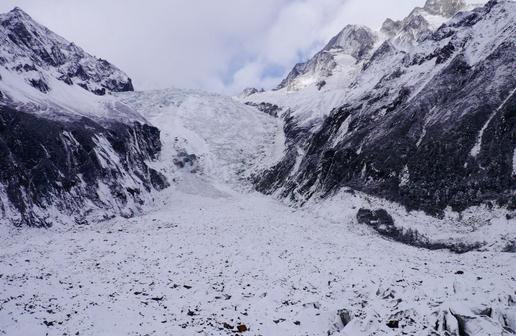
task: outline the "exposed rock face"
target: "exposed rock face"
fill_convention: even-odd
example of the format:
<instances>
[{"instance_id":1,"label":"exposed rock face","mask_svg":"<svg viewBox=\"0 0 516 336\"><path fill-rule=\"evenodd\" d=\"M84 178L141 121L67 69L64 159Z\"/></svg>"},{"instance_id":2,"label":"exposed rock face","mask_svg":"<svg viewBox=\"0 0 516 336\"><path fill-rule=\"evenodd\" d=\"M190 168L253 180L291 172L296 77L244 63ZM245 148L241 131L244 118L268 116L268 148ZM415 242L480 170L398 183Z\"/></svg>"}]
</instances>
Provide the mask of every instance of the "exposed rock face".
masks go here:
<instances>
[{"instance_id":1,"label":"exposed rock face","mask_svg":"<svg viewBox=\"0 0 516 336\"><path fill-rule=\"evenodd\" d=\"M264 89L250 88L245 88L240 95L240 98L246 98L252 95L257 93L264 92Z\"/></svg>"},{"instance_id":2,"label":"exposed rock face","mask_svg":"<svg viewBox=\"0 0 516 336\"><path fill-rule=\"evenodd\" d=\"M342 53L349 55L360 61L369 55L377 39L377 38L373 31L366 26L348 25L337 35L331 39L329 43L322 50L328 51L337 49Z\"/></svg>"},{"instance_id":3,"label":"exposed rock face","mask_svg":"<svg viewBox=\"0 0 516 336\"><path fill-rule=\"evenodd\" d=\"M265 113L276 118L278 117L279 113L281 110L278 105L268 103L264 103L256 104L249 102L245 104L256 108L260 111Z\"/></svg>"},{"instance_id":4,"label":"exposed rock face","mask_svg":"<svg viewBox=\"0 0 516 336\"><path fill-rule=\"evenodd\" d=\"M394 36L401 30L402 26L402 22L400 21L395 21L389 18L382 24L381 31L389 37L393 37Z\"/></svg>"},{"instance_id":5,"label":"exposed rock face","mask_svg":"<svg viewBox=\"0 0 516 336\"><path fill-rule=\"evenodd\" d=\"M51 90L50 77L70 85L77 85L97 95L104 95L107 91L116 92L133 91L132 81L127 75L105 60L95 58L74 44L67 41L36 22L26 13L18 7L8 13L0 15L0 66L23 75L28 83L42 92L46 93Z\"/></svg>"},{"instance_id":6,"label":"exposed rock face","mask_svg":"<svg viewBox=\"0 0 516 336\"><path fill-rule=\"evenodd\" d=\"M458 211L480 204L494 202L510 208L516 207L516 172L513 168L513 160L516 143L516 80L514 76L516 65L516 3L508 1L491 1L483 7L456 16L439 29L421 40L409 51L401 49L391 40L384 42L371 56L353 82L343 94L347 103L333 110L319 127L313 128L301 137L295 132L298 121L294 120L286 131L292 149L278 165L267 171L257 183L258 190L268 193L281 189L281 194L301 203L315 195L326 196L345 186L350 187L403 204L409 209L420 209L438 217L448 205Z\"/></svg>"},{"instance_id":7,"label":"exposed rock face","mask_svg":"<svg viewBox=\"0 0 516 336\"><path fill-rule=\"evenodd\" d=\"M428 0L423 8L417 7L404 19L400 21L395 21L388 19L382 24L381 32L391 39L393 44L402 50L410 49L426 38L445 21L467 7L463 0Z\"/></svg>"},{"instance_id":8,"label":"exposed rock face","mask_svg":"<svg viewBox=\"0 0 516 336\"><path fill-rule=\"evenodd\" d=\"M96 210L102 210L100 218L117 215L132 216L149 198L149 192L154 189L161 190L167 186L167 182L162 175L148 166L146 162L156 159L161 147L159 132L156 128L136 123L129 125L118 123L102 125L88 119L66 122L45 119L6 107L0 107L0 212L4 218L8 218L16 225L27 225L43 227L51 226L57 214L70 216L78 223L85 223L90 215Z\"/></svg>"},{"instance_id":9,"label":"exposed rock face","mask_svg":"<svg viewBox=\"0 0 516 336\"><path fill-rule=\"evenodd\" d=\"M360 209L357 214L357 219L359 223L369 226L382 236L404 244L432 250L443 249L447 249L453 252L460 253L464 253L481 248L484 244L480 242L468 243L448 241L446 242L435 242L421 234L416 230L410 228L408 229L402 227L396 226L395 221L387 211L383 209L374 210L364 209Z\"/></svg>"}]
</instances>

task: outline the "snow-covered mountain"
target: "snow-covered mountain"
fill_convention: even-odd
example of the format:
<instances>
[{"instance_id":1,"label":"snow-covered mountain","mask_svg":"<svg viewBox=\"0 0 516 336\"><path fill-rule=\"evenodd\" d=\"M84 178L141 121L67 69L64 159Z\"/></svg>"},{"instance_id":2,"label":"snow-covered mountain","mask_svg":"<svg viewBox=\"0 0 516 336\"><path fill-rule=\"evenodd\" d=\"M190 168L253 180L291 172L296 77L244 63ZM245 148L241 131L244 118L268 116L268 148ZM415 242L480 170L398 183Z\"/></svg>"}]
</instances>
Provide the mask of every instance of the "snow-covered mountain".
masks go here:
<instances>
[{"instance_id":1,"label":"snow-covered mountain","mask_svg":"<svg viewBox=\"0 0 516 336\"><path fill-rule=\"evenodd\" d=\"M111 96L112 92L132 91L133 87L129 77L105 60L95 58L36 22L18 7L8 13L0 15L0 210L2 220L17 225L48 226L57 221L84 223L90 218L102 219L117 215L131 216L141 210L142 204L152 201L151 190L164 188L167 184L165 178L147 164L158 157L161 145L158 129L148 125L143 117Z\"/></svg>"},{"instance_id":2,"label":"snow-covered mountain","mask_svg":"<svg viewBox=\"0 0 516 336\"><path fill-rule=\"evenodd\" d=\"M347 25L341 32L331 39L325 47L306 63L297 64L284 80L280 84L276 90L287 89L287 91L298 91L314 84L320 91L327 84L326 79L332 76L359 70L365 61L371 57L373 51L378 48L381 43L388 39L400 49L411 49L421 40L428 36L443 23L458 12L467 8L463 0L445 1L433 0L426 3L424 7L417 7L404 19L400 21L394 21L387 18L379 32L374 32L368 27L357 25ZM339 78L338 83L342 86L343 80Z\"/></svg>"},{"instance_id":3,"label":"snow-covered mountain","mask_svg":"<svg viewBox=\"0 0 516 336\"><path fill-rule=\"evenodd\" d=\"M516 329L514 263L516 240L514 225L514 190L516 175L515 27L516 3L496 0L473 10L459 0L431 0L401 21L387 20L379 33L361 26L347 26L312 59L294 69L276 91L248 89L238 99L197 91L173 89L133 93L130 79L117 68L90 55L35 22L19 8L0 16L0 329L0 335L236 335L419 335L424 336L513 335ZM47 226L63 223L45 231L17 225Z\"/></svg>"},{"instance_id":4,"label":"snow-covered mountain","mask_svg":"<svg viewBox=\"0 0 516 336\"><path fill-rule=\"evenodd\" d=\"M494 0L471 10L457 11L466 8L461 1L442 0L438 1L428 0L424 8L417 8L403 21L386 20L381 32L360 34L368 47L378 41L372 51L369 47L362 58L349 55L349 49L334 54L347 58L347 62L330 62L332 71L301 72L287 80L291 83L307 83L301 86L291 85L275 91L254 94L245 99L251 104L275 104L286 122L285 128L289 149L284 159L257 180L258 189L267 193L276 193L302 203L312 198L327 197L346 187L398 202L410 209L422 210L433 215L442 216L447 206L459 212L473 206L482 205L507 209L507 219L512 218L516 203L515 137L516 131L514 118L516 78L514 72L516 65L516 3L512 1ZM354 46L355 34L347 41ZM316 84L324 77L325 86ZM455 14L450 20L445 17Z\"/></svg>"},{"instance_id":5,"label":"snow-covered mountain","mask_svg":"<svg viewBox=\"0 0 516 336\"><path fill-rule=\"evenodd\" d=\"M51 81L58 80L68 85L77 85L97 95L103 95L109 92L133 91L133 86L130 78L117 68L105 60L99 59L87 53L78 46L67 41L33 20L30 16L21 9L17 7L8 13L0 15L1 66L23 76L26 81L40 91L45 93L52 90Z\"/></svg>"},{"instance_id":6,"label":"snow-covered mountain","mask_svg":"<svg viewBox=\"0 0 516 336\"><path fill-rule=\"evenodd\" d=\"M128 110L106 95L113 92L133 91L132 81L127 75L108 62L90 55L73 43L67 41L35 21L19 7L5 14L0 14L0 90L3 103L19 107L24 110L53 119L69 119L73 116L78 117L84 116L98 120L107 119L117 119L124 122L134 120L143 122L140 116Z\"/></svg>"},{"instance_id":7,"label":"snow-covered mountain","mask_svg":"<svg viewBox=\"0 0 516 336\"><path fill-rule=\"evenodd\" d=\"M337 35L318 53L306 63L297 64L285 79L280 84L277 89L298 90L314 84L320 90L326 85L325 78L332 76L337 67L341 67L335 72L353 72L359 66L360 62L368 58L374 46L379 38L375 33L365 26L348 25Z\"/></svg>"}]
</instances>

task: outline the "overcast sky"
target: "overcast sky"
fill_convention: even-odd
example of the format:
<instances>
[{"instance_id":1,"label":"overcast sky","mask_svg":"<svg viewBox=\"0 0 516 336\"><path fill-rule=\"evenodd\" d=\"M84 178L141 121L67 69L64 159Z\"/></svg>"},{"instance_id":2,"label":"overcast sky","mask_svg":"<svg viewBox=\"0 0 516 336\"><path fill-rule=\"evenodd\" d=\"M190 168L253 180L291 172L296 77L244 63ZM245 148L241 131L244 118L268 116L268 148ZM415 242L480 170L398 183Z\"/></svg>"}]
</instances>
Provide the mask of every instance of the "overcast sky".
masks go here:
<instances>
[{"instance_id":1,"label":"overcast sky","mask_svg":"<svg viewBox=\"0 0 516 336\"><path fill-rule=\"evenodd\" d=\"M378 28L386 17L401 18L407 15L413 7L423 5L426 0L144 0L0 0L0 12L6 12L18 5L39 22L98 57L105 58L132 76L136 89L147 89L173 87L192 88L234 94L249 86L269 88L276 85L292 67L296 63L312 55L348 23L356 23Z\"/></svg>"}]
</instances>

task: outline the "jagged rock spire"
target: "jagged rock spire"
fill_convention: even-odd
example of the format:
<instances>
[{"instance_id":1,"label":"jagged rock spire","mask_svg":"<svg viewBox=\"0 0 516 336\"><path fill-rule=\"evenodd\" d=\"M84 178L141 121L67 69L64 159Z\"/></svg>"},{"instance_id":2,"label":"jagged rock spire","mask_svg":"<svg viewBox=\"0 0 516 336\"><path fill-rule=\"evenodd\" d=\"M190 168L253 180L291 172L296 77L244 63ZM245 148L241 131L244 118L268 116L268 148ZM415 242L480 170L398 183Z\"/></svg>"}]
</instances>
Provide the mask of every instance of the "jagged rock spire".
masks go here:
<instances>
[{"instance_id":1,"label":"jagged rock spire","mask_svg":"<svg viewBox=\"0 0 516 336\"><path fill-rule=\"evenodd\" d=\"M466 8L466 4L464 0L428 0L425 4L424 9L431 14L436 15L440 15L446 17L451 17L460 11Z\"/></svg>"}]
</instances>

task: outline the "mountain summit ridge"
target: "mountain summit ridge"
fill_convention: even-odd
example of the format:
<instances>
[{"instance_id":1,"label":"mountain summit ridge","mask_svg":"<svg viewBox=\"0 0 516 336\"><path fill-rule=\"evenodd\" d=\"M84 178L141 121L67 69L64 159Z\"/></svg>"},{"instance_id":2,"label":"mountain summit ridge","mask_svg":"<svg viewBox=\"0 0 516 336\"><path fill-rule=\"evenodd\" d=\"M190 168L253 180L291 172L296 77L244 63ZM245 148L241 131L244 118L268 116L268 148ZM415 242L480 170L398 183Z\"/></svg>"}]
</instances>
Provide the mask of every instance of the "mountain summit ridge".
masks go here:
<instances>
[{"instance_id":1,"label":"mountain summit ridge","mask_svg":"<svg viewBox=\"0 0 516 336\"><path fill-rule=\"evenodd\" d=\"M49 30L37 22L28 14L19 7L15 8L6 14L0 14L0 28L1 54L0 65L22 77L34 87L44 93L52 90L50 82L52 78L71 86L76 85L97 95L104 95L109 92L134 91L132 81L127 75L105 60L97 58L87 53L81 48Z\"/></svg>"},{"instance_id":2,"label":"mountain summit ridge","mask_svg":"<svg viewBox=\"0 0 516 336\"><path fill-rule=\"evenodd\" d=\"M389 40L399 48L406 50L412 48L421 40L427 37L445 21L467 7L466 3L462 0L427 0L423 7L416 7L405 19L397 21L387 18L377 33L368 27L361 25L347 25L324 46L321 51L305 62L296 64L284 80L277 86L275 90L287 89L293 91L305 88L310 85L316 84L321 88L325 79L332 76L333 70L339 66L339 55L349 55L353 57L355 65L344 65L349 70L372 55L372 50L384 41ZM350 63L346 58L343 63Z\"/></svg>"},{"instance_id":3,"label":"mountain summit ridge","mask_svg":"<svg viewBox=\"0 0 516 336\"><path fill-rule=\"evenodd\" d=\"M446 17L451 17L460 11L465 9L468 6L464 0L427 0L423 8L431 14L436 15L440 15Z\"/></svg>"}]
</instances>

